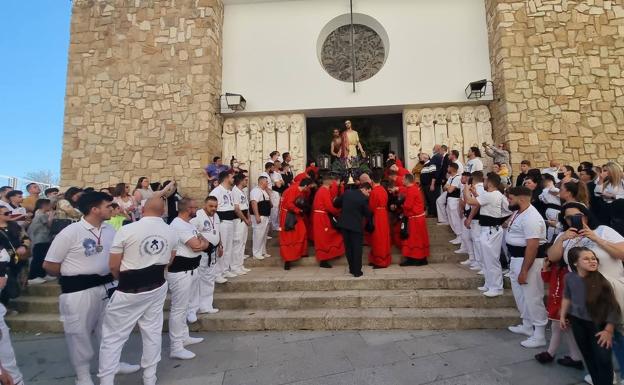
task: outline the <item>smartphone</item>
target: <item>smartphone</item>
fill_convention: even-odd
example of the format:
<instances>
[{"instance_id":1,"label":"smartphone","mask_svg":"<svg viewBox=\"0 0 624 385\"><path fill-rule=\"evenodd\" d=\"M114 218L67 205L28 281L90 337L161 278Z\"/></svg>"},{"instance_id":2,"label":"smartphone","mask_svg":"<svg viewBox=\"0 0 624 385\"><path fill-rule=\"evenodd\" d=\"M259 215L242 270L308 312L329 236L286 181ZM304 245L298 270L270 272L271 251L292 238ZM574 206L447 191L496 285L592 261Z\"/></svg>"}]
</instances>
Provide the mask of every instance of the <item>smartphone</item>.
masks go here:
<instances>
[{"instance_id":1,"label":"smartphone","mask_svg":"<svg viewBox=\"0 0 624 385\"><path fill-rule=\"evenodd\" d=\"M580 231L581 230L583 229L582 215L575 215L570 217L570 227L574 228Z\"/></svg>"}]
</instances>

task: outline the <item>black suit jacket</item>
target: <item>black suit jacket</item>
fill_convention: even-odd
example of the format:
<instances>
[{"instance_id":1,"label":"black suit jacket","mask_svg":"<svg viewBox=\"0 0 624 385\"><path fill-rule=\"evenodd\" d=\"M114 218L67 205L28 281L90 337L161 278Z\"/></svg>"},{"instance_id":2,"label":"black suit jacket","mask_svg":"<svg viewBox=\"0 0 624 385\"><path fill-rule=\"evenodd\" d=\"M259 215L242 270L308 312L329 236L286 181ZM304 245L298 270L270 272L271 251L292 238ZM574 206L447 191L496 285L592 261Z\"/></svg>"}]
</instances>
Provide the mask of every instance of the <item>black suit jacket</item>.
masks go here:
<instances>
[{"instance_id":1,"label":"black suit jacket","mask_svg":"<svg viewBox=\"0 0 624 385\"><path fill-rule=\"evenodd\" d=\"M446 170L444 170L444 174L442 174L442 169L444 160L443 156L440 154L436 153L431 157L430 162L430 163L435 165L436 167L436 171L434 175L431 177L436 179L436 185L441 185L442 180L441 179L441 174L445 177L446 173Z\"/></svg>"},{"instance_id":2,"label":"black suit jacket","mask_svg":"<svg viewBox=\"0 0 624 385\"><path fill-rule=\"evenodd\" d=\"M372 215L369 208L368 198L358 189L344 191L346 192L335 200L335 206L342 208L342 210L337 223L339 228L355 232L363 232L364 219L372 220Z\"/></svg>"}]
</instances>

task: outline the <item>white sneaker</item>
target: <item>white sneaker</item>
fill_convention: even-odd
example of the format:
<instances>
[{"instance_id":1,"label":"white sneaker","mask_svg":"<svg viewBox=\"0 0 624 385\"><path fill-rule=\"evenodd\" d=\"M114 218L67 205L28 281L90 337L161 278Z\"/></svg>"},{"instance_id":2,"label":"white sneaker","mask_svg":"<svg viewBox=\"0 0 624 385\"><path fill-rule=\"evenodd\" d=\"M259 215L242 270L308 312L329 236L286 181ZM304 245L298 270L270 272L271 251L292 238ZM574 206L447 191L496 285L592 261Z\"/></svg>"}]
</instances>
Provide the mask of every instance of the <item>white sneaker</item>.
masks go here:
<instances>
[{"instance_id":1,"label":"white sneaker","mask_svg":"<svg viewBox=\"0 0 624 385\"><path fill-rule=\"evenodd\" d=\"M53 281L57 279L57 277L49 275L46 275L46 276L42 278L47 281Z\"/></svg>"},{"instance_id":2,"label":"white sneaker","mask_svg":"<svg viewBox=\"0 0 624 385\"><path fill-rule=\"evenodd\" d=\"M243 257L244 259L248 259L250 256L251 255L244 254Z\"/></svg>"},{"instance_id":3,"label":"white sneaker","mask_svg":"<svg viewBox=\"0 0 624 385\"><path fill-rule=\"evenodd\" d=\"M476 273L479 275L484 275L484 274L483 270L480 270Z\"/></svg>"},{"instance_id":4,"label":"white sneaker","mask_svg":"<svg viewBox=\"0 0 624 385\"><path fill-rule=\"evenodd\" d=\"M266 258L263 256L254 256L253 258L257 260L263 260Z\"/></svg>"},{"instance_id":5,"label":"white sneaker","mask_svg":"<svg viewBox=\"0 0 624 385\"><path fill-rule=\"evenodd\" d=\"M94 383L90 377L81 379L76 378L75 383L75 385L94 385Z\"/></svg>"},{"instance_id":6,"label":"white sneaker","mask_svg":"<svg viewBox=\"0 0 624 385\"><path fill-rule=\"evenodd\" d=\"M485 286L480 286L482 287L478 287L478 290L483 292L487 292L488 290L489 289Z\"/></svg>"},{"instance_id":7,"label":"white sneaker","mask_svg":"<svg viewBox=\"0 0 624 385\"><path fill-rule=\"evenodd\" d=\"M204 338L198 337L194 337L188 336L190 337L185 338L183 342L183 346L187 346L191 345L198 344L204 341Z\"/></svg>"},{"instance_id":8,"label":"white sneaker","mask_svg":"<svg viewBox=\"0 0 624 385\"><path fill-rule=\"evenodd\" d=\"M28 285L35 285L42 284L48 282L42 277L35 277L37 278L30 279L27 281Z\"/></svg>"},{"instance_id":9,"label":"white sneaker","mask_svg":"<svg viewBox=\"0 0 624 385\"><path fill-rule=\"evenodd\" d=\"M174 359L187 360L195 358L196 356L194 353L188 350L182 348L182 349L176 351L170 352L170 358Z\"/></svg>"},{"instance_id":10,"label":"white sneaker","mask_svg":"<svg viewBox=\"0 0 624 385\"><path fill-rule=\"evenodd\" d=\"M237 276L238 275L230 271L227 271L223 273L223 277L226 278L233 278Z\"/></svg>"},{"instance_id":11,"label":"white sneaker","mask_svg":"<svg viewBox=\"0 0 624 385\"><path fill-rule=\"evenodd\" d=\"M238 276L246 275L247 273L247 271L240 269L242 270L239 270L233 271L233 275L234 274Z\"/></svg>"},{"instance_id":12,"label":"white sneaker","mask_svg":"<svg viewBox=\"0 0 624 385\"><path fill-rule=\"evenodd\" d=\"M437 222L436 225L441 226L446 226L450 224L447 222Z\"/></svg>"},{"instance_id":13,"label":"white sneaker","mask_svg":"<svg viewBox=\"0 0 624 385\"><path fill-rule=\"evenodd\" d=\"M143 385L156 385L157 383L157 376L153 376L149 378L143 377Z\"/></svg>"},{"instance_id":14,"label":"white sneaker","mask_svg":"<svg viewBox=\"0 0 624 385\"><path fill-rule=\"evenodd\" d=\"M504 273L503 276L507 278L510 278L510 272L506 272L508 273Z\"/></svg>"},{"instance_id":15,"label":"white sneaker","mask_svg":"<svg viewBox=\"0 0 624 385\"><path fill-rule=\"evenodd\" d=\"M593 385L593 382L590 374L587 374L584 378L584 380L587 384L592 385Z\"/></svg>"},{"instance_id":16,"label":"white sneaker","mask_svg":"<svg viewBox=\"0 0 624 385\"><path fill-rule=\"evenodd\" d=\"M242 271L248 272L247 273L251 271L252 270L247 268L243 267L242 266Z\"/></svg>"},{"instance_id":17,"label":"white sneaker","mask_svg":"<svg viewBox=\"0 0 624 385\"><path fill-rule=\"evenodd\" d=\"M481 267L479 265L475 264L474 264L470 266L470 269L473 270L477 271L481 270Z\"/></svg>"},{"instance_id":18,"label":"white sneaker","mask_svg":"<svg viewBox=\"0 0 624 385\"><path fill-rule=\"evenodd\" d=\"M227 282L229 281L222 276L218 276L215 280L216 283L222 284Z\"/></svg>"},{"instance_id":19,"label":"white sneaker","mask_svg":"<svg viewBox=\"0 0 624 385\"><path fill-rule=\"evenodd\" d=\"M135 365L123 362L120 362L119 367L117 371L117 374L130 374L138 372L141 368L141 366L139 365Z\"/></svg>"},{"instance_id":20,"label":"white sneaker","mask_svg":"<svg viewBox=\"0 0 624 385\"><path fill-rule=\"evenodd\" d=\"M267 236L267 240L273 239L273 237L269 236Z\"/></svg>"},{"instance_id":21,"label":"white sneaker","mask_svg":"<svg viewBox=\"0 0 624 385\"><path fill-rule=\"evenodd\" d=\"M187 315L187 322L189 323L193 323L197 322L197 316L195 312L188 312Z\"/></svg>"},{"instance_id":22,"label":"white sneaker","mask_svg":"<svg viewBox=\"0 0 624 385\"><path fill-rule=\"evenodd\" d=\"M448 242L455 245L457 245L461 244L462 240L460 238L456 238Z\"/></svg>"},{"instance_id":23,"label":"white sneaker","mask_svg":"<svg viewBox=\"0 0 624 385\"><path fill-rule=\"evenodd\" d=\"M532 336L527 339L523 341L520 343L523 347L528 348L535 348L539 347L546 346L546 342L545 338L535 338Z\"/></svg>"},{"instance_id":24,"label":"white sneaker","mask_svg":"<svg viewBox=\"0 0 624 385\"><path fill-rule=\"evenodd\" d=\"M208 309L200 309L199 312L201 314L215 314L219 312L219 309L215 308L212 308Z\"/></svg>"},{"instance_id":25,"label":"white sneaker","mask_svg":"<svg viewBox=\"0 0 624 385\"><path fill-rule=\"evenodd\" d=\"M503 292L494 290L489 290L485 292L484 291L483 295L489 298L493 298L499 296L500 296L504 293Z\"/></svg>"},{"instance_id":26,"label":"white sneaker","mask_svg":"<svg viewBox=\"0 0 624 385\"><path fill-rule=\"evenodd\" d=\"M461 248L459 249L454 251L454 253L459 254L467 254L467 250L461 249Z\"/></svg>"},{"instance_id":27,"label":"white sneaker","mask_svg":"<svg viewBox=\"0 0 624 385\"><path fill-rule=\"evenodd\" d=\"M462 265L468 265L472 263L472 260L468 259L466 260L465 260L459 263Z\"/></svg>"},{"instance_id":28,"label":"white sneaker","mask_svg":"<svg viewBox=\"0 0 624 385\"><path fill-rule=\"evenodd\" d=\"M269 254L264 254L263 257L265 258L269 258L272 256Z\"/></svg>"},{"instance_id":29,"label":"white sneaker","mask_svg":"<svg viewBox=\"0 0 624 385\"><path fill-rule=\"evenodd\" d=\"M533 336L533 328L531 327L526 327L522 324L518 324L520 325L509 326L507 329L511 332L515 334L525 335L529 337Z\"/></svg>"}]
</instances>

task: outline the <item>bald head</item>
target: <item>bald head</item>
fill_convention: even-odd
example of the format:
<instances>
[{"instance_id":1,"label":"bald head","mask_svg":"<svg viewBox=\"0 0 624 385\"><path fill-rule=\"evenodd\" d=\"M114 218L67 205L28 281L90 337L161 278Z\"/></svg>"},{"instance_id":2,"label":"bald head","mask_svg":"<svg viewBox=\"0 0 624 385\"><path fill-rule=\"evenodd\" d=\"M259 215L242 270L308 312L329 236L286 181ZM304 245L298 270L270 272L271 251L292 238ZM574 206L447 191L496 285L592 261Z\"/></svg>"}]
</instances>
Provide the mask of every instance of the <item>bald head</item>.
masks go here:
<instances>
[{"instance_id":1,"label":"bald head","mask_svg":"<svg viewBox=\"0 0 624 385\"><path fill-rule=\"evenodd\" d=\"M165 201L160 197L153 197L148 199L144 205L143 210L143 216L148 216L161 217L164 213L164 207Z\"/></svg>"},{"instance_id":2,"label":"bald head","mask_svg":"<svg viewBox=\"0 0 624 385\"><path fill-rule=\"evenodd\" d=\"M360 184L369 183L369 184L372 183L372 182L368 174L364 173L360 175L359 180Z\"/></svg>"},{"instance_id":3,"label":"bald head","mask_svg":"<svg viewBox=\"0 0 624 385\"><path fill-rule=\"evenodd\" d=\"M441 152L441 145L437 144L435 144L433 150L434 153L436 154Z\"/></svg>"}]
</instances>

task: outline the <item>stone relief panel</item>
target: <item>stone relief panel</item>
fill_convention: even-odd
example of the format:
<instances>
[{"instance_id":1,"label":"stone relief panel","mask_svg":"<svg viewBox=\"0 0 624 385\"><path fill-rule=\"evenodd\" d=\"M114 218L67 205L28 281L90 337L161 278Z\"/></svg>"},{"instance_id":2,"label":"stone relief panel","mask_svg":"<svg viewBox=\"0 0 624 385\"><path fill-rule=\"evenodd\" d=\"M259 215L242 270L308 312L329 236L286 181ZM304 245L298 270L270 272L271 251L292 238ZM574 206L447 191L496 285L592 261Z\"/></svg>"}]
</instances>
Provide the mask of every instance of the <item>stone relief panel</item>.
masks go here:
<instances>
[{"instance_id":1,"label":"stone relief panel","mask_svg":"<svg viewBox=\"0 0 624 385\"><path fill-rule=\"evenodd\" d=\"M279 115L276 120L277 136L276 144L277 142L277 150L281 153L288 152L290 148L289 145L289 135L290 121L289 117L284 115Z\"/></svg>"},{"instance_id":2,"label":"stone relief panel","mask_svg":"<svg viewBox=\"0 0 624 385\"><path fill-rule=\"evenodd\" d=\"M232 156L236 156L236 129L235 127L236 123L234 119L226 119L223 124L222 143L222 158L224 163L228 165Z\"/></svg>"}]
</instances>

